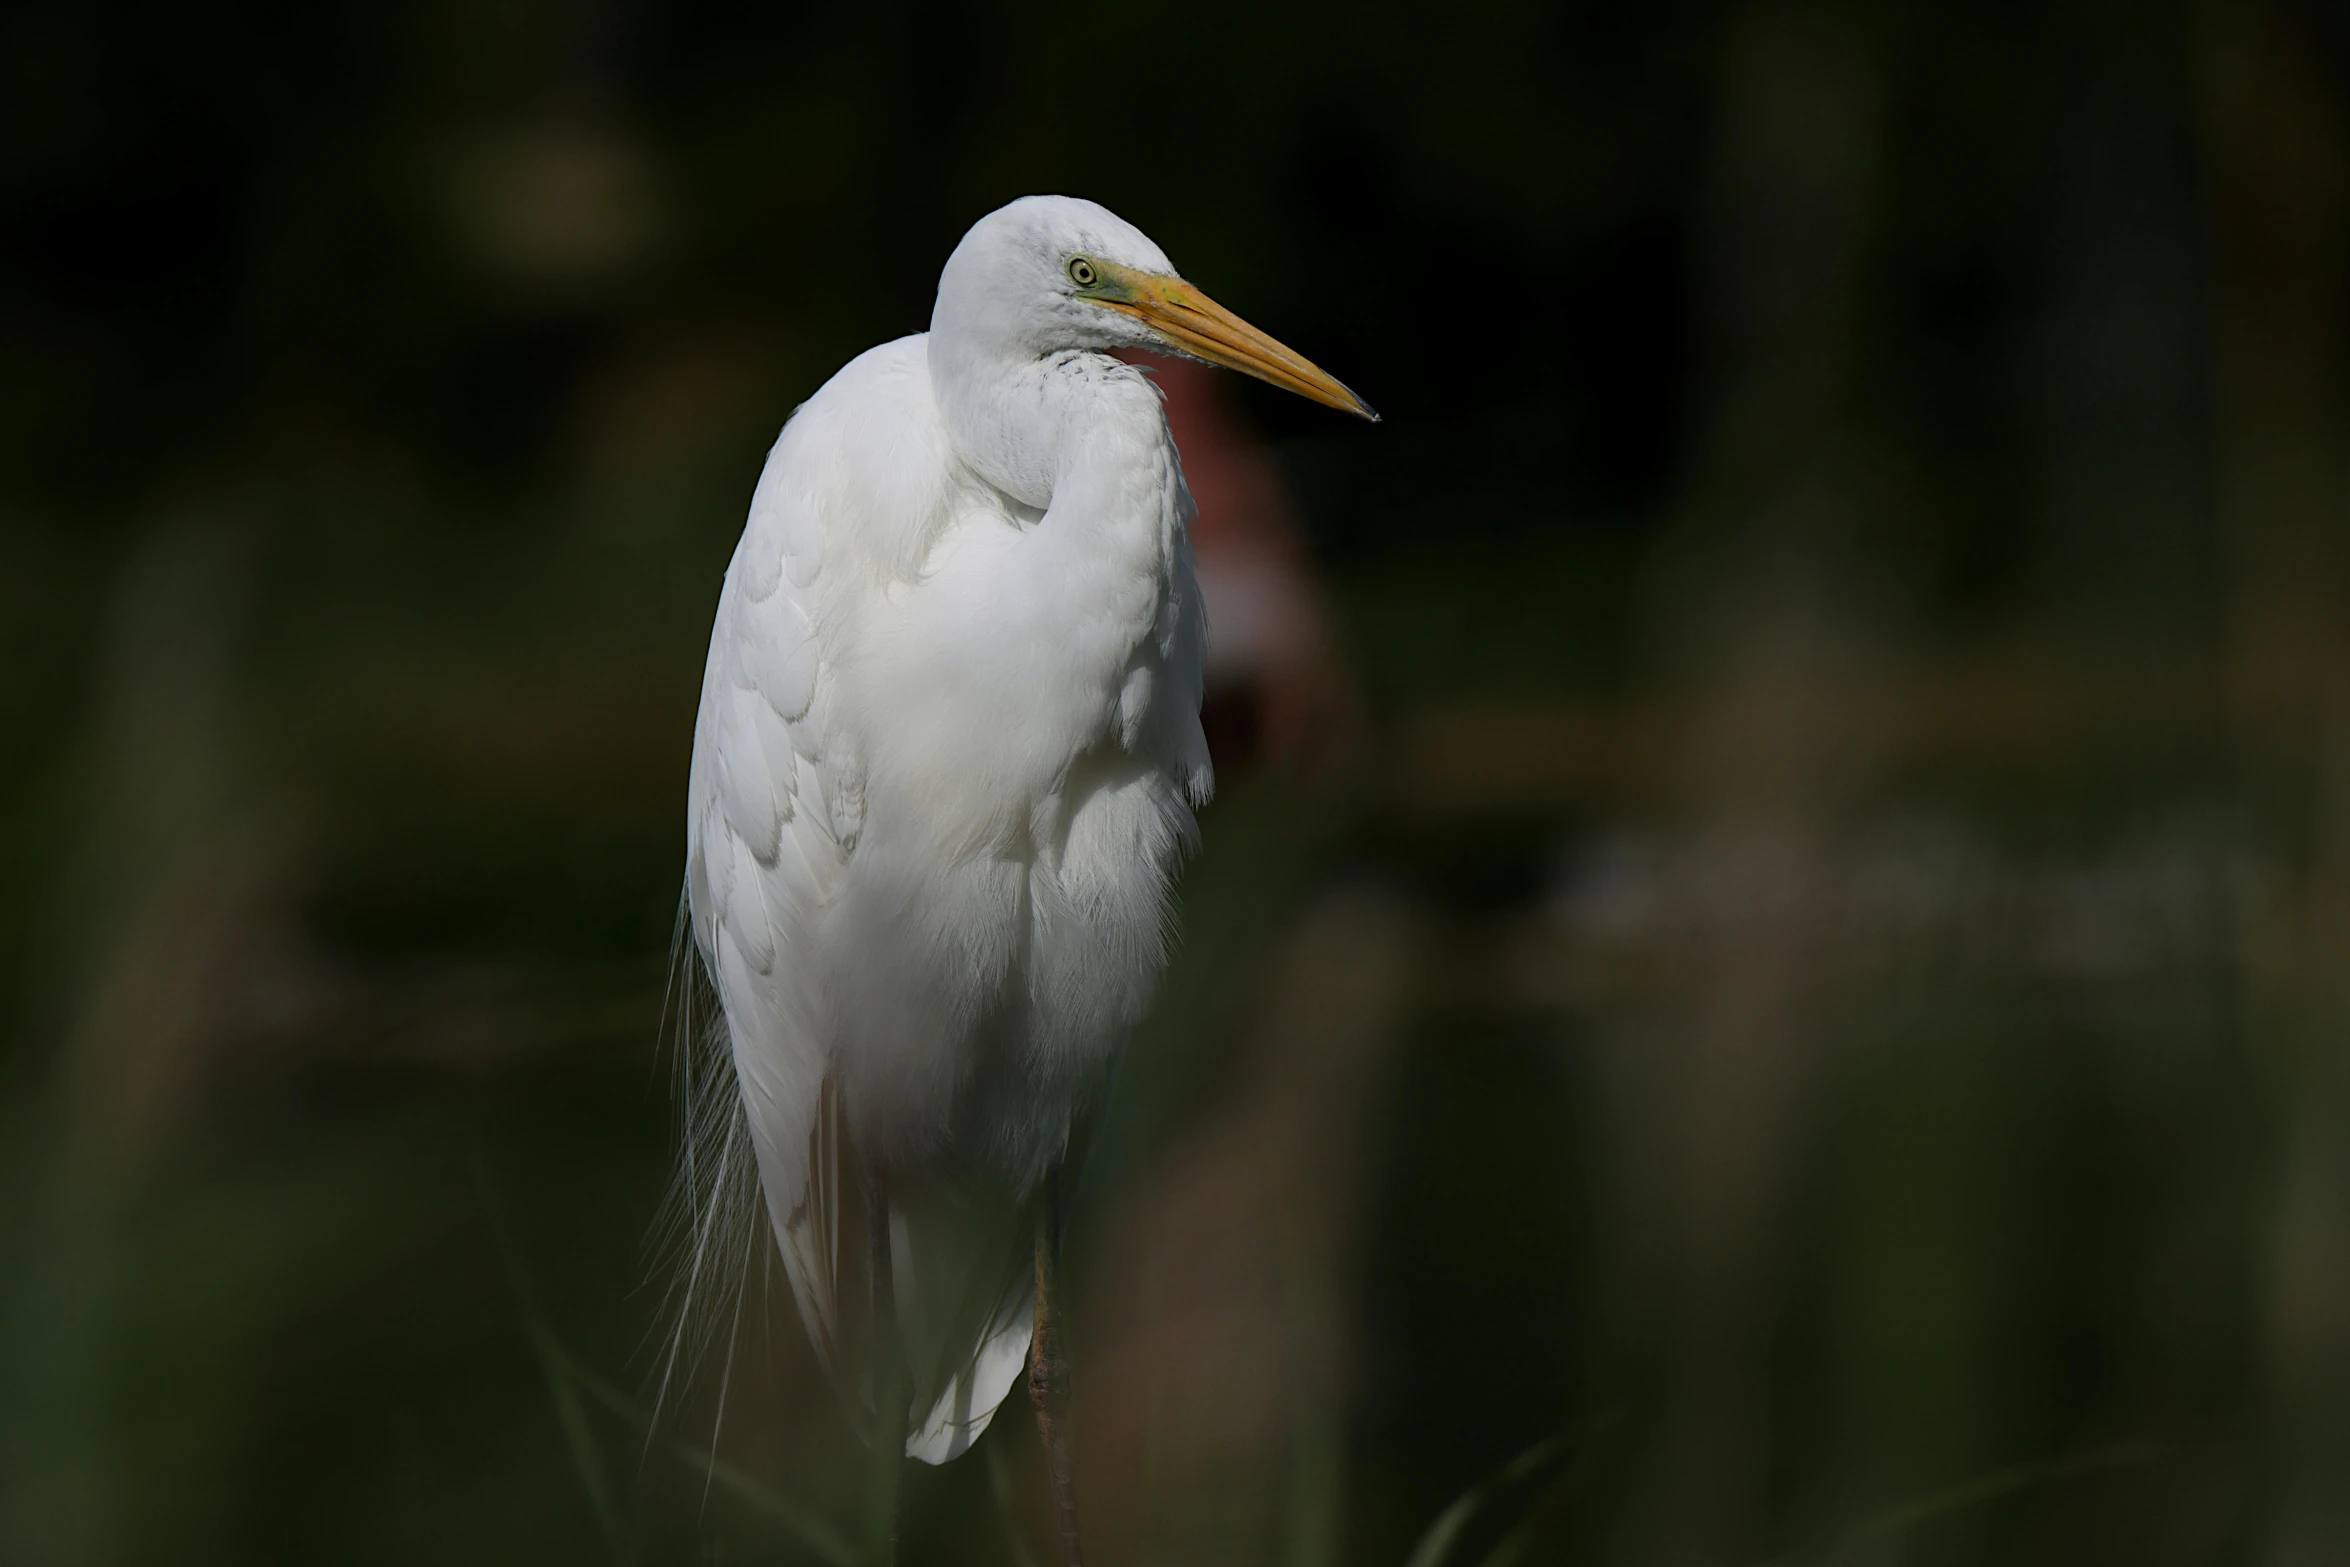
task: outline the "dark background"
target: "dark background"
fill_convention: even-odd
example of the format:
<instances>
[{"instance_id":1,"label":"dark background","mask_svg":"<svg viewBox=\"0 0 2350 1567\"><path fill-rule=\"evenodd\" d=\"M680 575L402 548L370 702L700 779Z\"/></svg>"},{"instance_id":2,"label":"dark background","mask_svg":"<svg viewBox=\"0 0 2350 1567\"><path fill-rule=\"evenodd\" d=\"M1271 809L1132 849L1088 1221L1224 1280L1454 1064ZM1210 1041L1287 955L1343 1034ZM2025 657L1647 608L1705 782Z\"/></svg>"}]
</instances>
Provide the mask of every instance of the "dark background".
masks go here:
<instances>
[{"instance_id":1,"label":"dark background","mask_svg":"<svg viewBox=\"0 0 2350 1567\"><path fill-rule=\"evenodd\" d=\"M680 875L684 765L711 606L766 444L791 407L854 351L926 324L938 264L973 218L1033 189L1094 196L1151 232L1196 281L1355 385L1388 416L1374 428L1238 383L1313 541L1366 720L1360 746L1322 768L1231 765L1185 890L1185 944L1133 1056L1073 1244L1081 1475L1101 1562L1399 1563L1447 1503L1547 1434L1565 1435L1454 1557L1602 1563L2314 1563L2350 1559L2350 14L2314 4L1269 5L33 4L0 17L0 1548L8 1562L798 1562L856 1521L856 1458L783 1309L749 1307L724 1354L649 1428L664 1312L651 1232L672 1143L658 1016ZM1014 1563L1039 1544L1033 1440L1016 1406L970 1461L912 1478L912 1560Z\"/></svg>"}]
</instances>

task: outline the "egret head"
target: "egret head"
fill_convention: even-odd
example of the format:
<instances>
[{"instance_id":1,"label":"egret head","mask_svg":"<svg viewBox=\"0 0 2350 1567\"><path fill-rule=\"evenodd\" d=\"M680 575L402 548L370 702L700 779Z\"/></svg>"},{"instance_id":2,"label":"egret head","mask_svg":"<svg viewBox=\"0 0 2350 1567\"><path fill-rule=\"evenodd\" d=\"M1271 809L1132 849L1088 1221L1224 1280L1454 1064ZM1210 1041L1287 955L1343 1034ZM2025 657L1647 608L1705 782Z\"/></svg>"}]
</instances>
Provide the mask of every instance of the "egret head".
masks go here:
<instances>
[{"instance_id":1,"label":"egret head","mask_svg":"<svg viewBox=\"0 0 2350 1567\"><path fill-rule=\"evenodd\" d=\"M1364 401L1317 366L1228 311L1179 276L1165 254L1142 232L1094 202L1063 196L1031 196L1012 202L976 223L950 256L941 278L932 331L982 332L1005 339L1001 346L1030 358L1070 349L1139 349L1180 355L1242 372L1321 403L1374 420L1378 417Z\"/></svg>"}]
</instances>

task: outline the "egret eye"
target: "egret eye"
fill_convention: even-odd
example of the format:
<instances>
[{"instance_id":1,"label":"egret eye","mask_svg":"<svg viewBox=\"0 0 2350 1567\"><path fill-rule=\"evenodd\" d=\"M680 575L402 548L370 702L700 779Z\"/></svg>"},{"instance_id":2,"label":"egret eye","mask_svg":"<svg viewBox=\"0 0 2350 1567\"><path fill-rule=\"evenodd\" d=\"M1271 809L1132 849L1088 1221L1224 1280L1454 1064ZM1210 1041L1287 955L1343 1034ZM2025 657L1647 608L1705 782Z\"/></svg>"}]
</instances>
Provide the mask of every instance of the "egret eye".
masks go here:
<instances>
[{"instance_id":1,"label":"egret eye","mask_svg":"<svg viewBox=\"0 0 2350 1567\"><path fill-rule=\"evenodd\" d=\"M1095 265L1087 257L1077 256L1071 258L1067 264L1067 273L1072 282L1083 289L1094 286L1098 280L1098 274Z\"/></svg>"}]
</instances>

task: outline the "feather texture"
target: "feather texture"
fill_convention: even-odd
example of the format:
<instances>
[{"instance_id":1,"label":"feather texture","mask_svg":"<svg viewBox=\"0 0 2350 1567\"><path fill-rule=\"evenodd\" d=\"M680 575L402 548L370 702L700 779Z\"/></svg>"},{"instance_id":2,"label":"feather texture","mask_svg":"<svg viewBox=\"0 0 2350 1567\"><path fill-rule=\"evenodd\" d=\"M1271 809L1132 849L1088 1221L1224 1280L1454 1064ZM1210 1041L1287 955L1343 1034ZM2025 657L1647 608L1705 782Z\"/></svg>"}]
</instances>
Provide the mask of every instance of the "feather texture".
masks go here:
<instances>
[{"instance_id":1,"label":"feather texture","mask_svg":"<svg viewBox=\"0 0 2350 1567\"><path fill-rule=\"evenodd\" d=\"M937 1463L968 1449L1019 1374L1030 1330L1029 1242L1043 1178L1067 1155L1072 1123L1098 1092L1164 961L1171 877L1212 781L1198 718L1204 626L1185 533L1190 504L1155 391L1141 373L1102 353L1126 327L1090 343L1016 292L1037 254L1049 270L1069 242L1166 268L1150 242L1090 203L1062 203L983 222L949 263L931 333L880 346L851 362L794 414L771 451L719 598L696 727L689 788L687 895L693 944L717 992L741 1120L732 1158L750 1160L807 1334L860 1427L872 1429L865 1193L876 1179L890 1194L899 1337L914 1393L909 1454Z\"/></svg>"}]
</instances>

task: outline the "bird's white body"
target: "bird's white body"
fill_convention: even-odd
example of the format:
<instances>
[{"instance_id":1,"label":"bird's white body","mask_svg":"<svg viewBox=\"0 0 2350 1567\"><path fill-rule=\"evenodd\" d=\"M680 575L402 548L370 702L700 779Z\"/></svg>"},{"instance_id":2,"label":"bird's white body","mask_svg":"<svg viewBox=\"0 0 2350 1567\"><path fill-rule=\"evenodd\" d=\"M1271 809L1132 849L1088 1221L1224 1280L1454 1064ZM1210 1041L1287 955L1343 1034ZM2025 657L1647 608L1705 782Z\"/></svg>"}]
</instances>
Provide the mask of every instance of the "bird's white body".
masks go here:
<instances>
[{"instance_id":1,"label":"bird's white body","mask_svg":"<svg viewBox=\"0 0 2350 1567\"><path fill-rule=\"evenodd\" d=\"M1198 714L1205 629L1185 531L1191 505L1153 385L1105 349L1151 339L1108 311L1051 297L1071 246L1172 272L1150 241L1091 203L1034 197L982 222L948 263L931 329L857 357L796 411L771 451L720 596L697 718L689 786L688 899L693 938L718 992L765 1204L811 1335L829 1360L840 1336L841 1191L832 1189L839 1136L894 1192L895 1257L918 1404L909 1452L938 1461L974 1440L1018 1372L1029 1335L1021 1213L1067 1148L1072 1119L1099 1090L1164 963L1171 879L1212 780Z\"/></svg>"}]
</instances>

